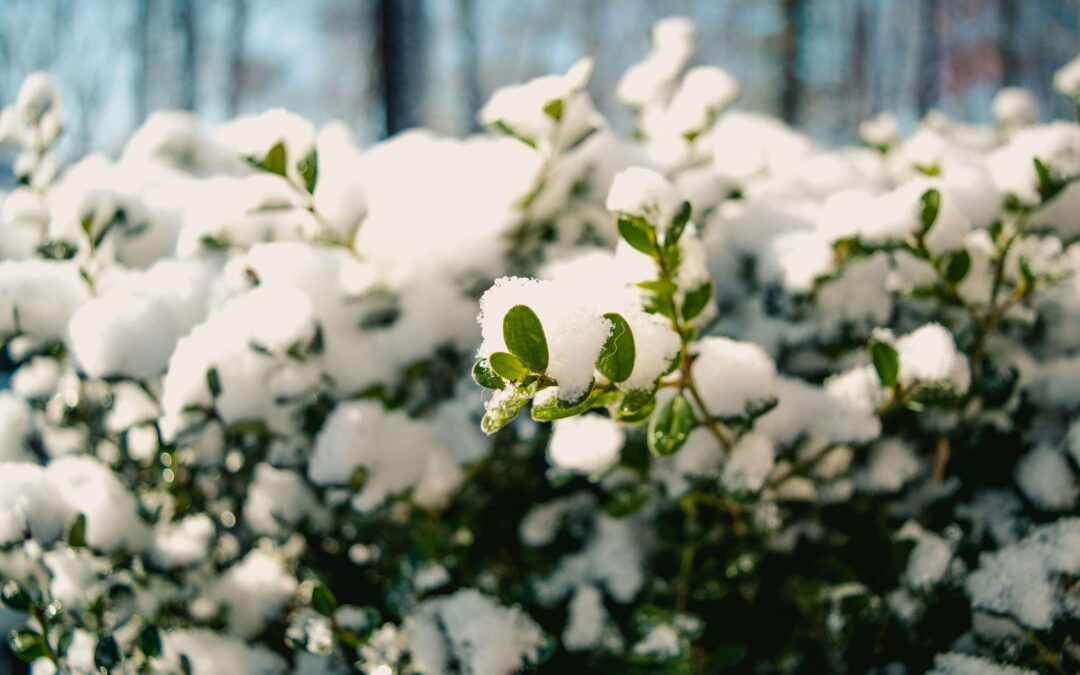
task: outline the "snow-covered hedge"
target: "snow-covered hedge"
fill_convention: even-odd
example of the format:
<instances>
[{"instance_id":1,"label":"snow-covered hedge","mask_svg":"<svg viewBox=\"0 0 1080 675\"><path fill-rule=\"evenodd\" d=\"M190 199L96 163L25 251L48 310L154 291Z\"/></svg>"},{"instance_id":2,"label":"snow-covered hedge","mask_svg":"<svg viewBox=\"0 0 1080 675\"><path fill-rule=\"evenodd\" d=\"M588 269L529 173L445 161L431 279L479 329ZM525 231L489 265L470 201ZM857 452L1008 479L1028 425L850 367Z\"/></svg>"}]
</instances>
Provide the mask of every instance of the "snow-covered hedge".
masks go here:
<instances>
[{"instance_id":1,"label":"snow-covered hedge","mask_svg":"<svg viewBox=\"0 0 1080 675\"><path fill-rule=\"evenodd\" d=\"M361 150L339 124L320 129L280 109L209 128L184 112L153 114L116 159L95 155L64 167L51 150L62 129L62 99L45 75L35 73L0 117L0 139L17 147L17 188L2 197L0 321L9 386L0 393L0 617L13 653L39 673L456 673L499 675L537 667L555 672L1064 673L1080 669L1080 520L1077 516L1080 401L1080 126L1062 120L1039 126L1028 94L1004 89L994 102L995 127L964 126L932 113L905 139L887 113L863 123L864 147L825 148L771 118L730 109L739 85L720 68L690 67L695 31L685 19L668 19L653 27L651 52L620 81L617 96L637 114L633 139L614 135L585 92L592 63L497 92L479 115L492 133L456 141L417 130ZM1061 70L1055 86L1080 101L1080 61Z\"/></svg>"}]
</instances>

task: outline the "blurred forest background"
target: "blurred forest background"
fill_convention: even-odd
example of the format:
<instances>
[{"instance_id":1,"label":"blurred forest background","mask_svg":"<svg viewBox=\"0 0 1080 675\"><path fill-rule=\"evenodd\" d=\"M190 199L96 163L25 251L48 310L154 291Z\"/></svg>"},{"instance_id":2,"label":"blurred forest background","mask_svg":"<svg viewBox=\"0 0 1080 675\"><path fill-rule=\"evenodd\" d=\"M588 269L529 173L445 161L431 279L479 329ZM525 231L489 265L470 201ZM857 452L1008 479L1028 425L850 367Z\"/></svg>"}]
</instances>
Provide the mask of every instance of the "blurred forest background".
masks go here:
<instances>
[{"instance_id":1,"label":"blurred forest background","mask_svg":"<svg viewBox=\"0 0 1080 675\"><path fill-rule=\"evenodd\" d=\"M320 123L339 118L350 124L365 144L409 126L424 125L452 135L475 130L475 112L496 87L568 68L580 55L593 54L598 62L590 87L600 108L620 128L630 121L613 97L614 85L625 68L646 55L650 23L663 16L682 14L692 18L700 31L696 62L723 66L742 82L741 108L773 113L825 141L852 141L857 121L884 108L895 111L907 128L932 107L960 120L988 121L990 99L1001 85L1019 85L1032 89L1044 118L1069 116L1068 102L1052 93L1052 71L1077 54L1080 0L584 0L573 1L473 0L0 0L0 101L11 102L24 75L40 68L54 72L66 97L68 128L64 149L71 156L94 150L116 152L149 111L171 108L193 109L210 122L282 105Z\"/></svg>"}]
</instances>

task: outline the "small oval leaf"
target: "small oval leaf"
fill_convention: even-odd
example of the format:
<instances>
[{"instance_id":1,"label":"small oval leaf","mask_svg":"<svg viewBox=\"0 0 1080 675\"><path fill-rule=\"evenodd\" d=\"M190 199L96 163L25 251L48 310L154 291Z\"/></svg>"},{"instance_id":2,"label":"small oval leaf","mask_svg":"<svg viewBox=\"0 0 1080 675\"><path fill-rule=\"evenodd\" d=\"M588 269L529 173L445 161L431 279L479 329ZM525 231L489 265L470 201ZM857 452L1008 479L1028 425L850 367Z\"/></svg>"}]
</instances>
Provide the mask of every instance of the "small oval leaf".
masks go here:
<instances>
[{"instance_id":1,"label":"small oval leaf","mask_svg":"<svg viewBox=\"0 0 1080 675\"><path fill-rule=\"evenodd\" d=\"M650 450L656 455L669 455L675 453L686 441L690 433L698 423L690 405L681 394L677 394L656 409L650 421L647 435L647 439Z\"/></svg>"},{"instance_id":2,"label":"small oval leaf","mask_svg":"<svg viewBox=\"0 0 1080 675\"><path fill-rule=\"evenodd\" d=\"M637 250L648 255L653 256L655 252L654 236L648 226L641 221L623 216L618 218L617 227L620 235L631 246Z\"/></svg>"},{"instance_id":3,"label":"small oval leaf","mask_svg":"<svg viewBox=\"0 0 1080 675\"><path fill-rule=\"evenodd\" d=\"M708 306L713 294L713 287L711 281L708 281L697 288L686 293L682 305L682 316L685 321L690 321L696 317Z\"/></svg>"},{"instance_id":4,"label":"small oval leaf","mask_svg":"<svg viewBox=\"0 0 1080 675\"><path fill-rule=\"evenodd\" d=\"M509 351L516 356L533 372L542 373L547 369L549 356L547 342L542 323L533 310L524 305L516 305L509 310L503 320L503 336Z\"/></svg>"},{"instance_id":5,"label":"small oval leaf","mask_svg":"<svg viewBox=\"0 0 1080 675\"><path fill-rule=\"evenodd\" d=\"M529 375L529 370L521 359L509 353L503 352L494 352L489 357L488 361L492 371L501 378L513 382L519 382Z\"/></svg>"},{"instance_id":6,"label":"small oval leaf","mask_svg":"<svg viewBox=\"0 0 1080 675\"><path fill-rule=\"evenodd\" d=\"M899 371L899 357L895 348L887 342L876 338L871 338L867 345L869 356L881 383L886 388L891 389L896 385Z\"/></svg>"},{"instance_id":7,"label":"small oval leaf","mask_svg":"<svg viewBox=\"0 0 1080 675\"><path fill-rule=\"evenodd\" d=\"M608 319L613 325L611 333L602 348L596 364L597 369L612 382L622 382L629 378L633 370L636 357L636 348L632 331L628 323L619 313L604 313L604 318Z\"/></svg>"},{"instance_id":8,"label":"small oval leaf","mask_svg":"<svg viewBox=\"0 0 1080 675\"><path fill-rule=\"evenodd\" d=\"M504 380L495 373L487 359L481 358L474 365L471 372L473 380L479 385L485 388L496 390L502 389L505 385Z\"/></svg>"}]
</instances>

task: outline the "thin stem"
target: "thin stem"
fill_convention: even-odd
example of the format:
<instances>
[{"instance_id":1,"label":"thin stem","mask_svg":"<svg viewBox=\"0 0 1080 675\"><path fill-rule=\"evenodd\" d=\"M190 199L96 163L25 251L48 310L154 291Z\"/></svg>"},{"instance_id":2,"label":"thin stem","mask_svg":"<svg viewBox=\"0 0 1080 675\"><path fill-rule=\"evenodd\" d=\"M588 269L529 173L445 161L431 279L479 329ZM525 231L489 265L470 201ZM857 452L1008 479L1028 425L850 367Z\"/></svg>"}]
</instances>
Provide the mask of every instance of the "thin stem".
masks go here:
<instances>
[{"instance_id":1,"label":"thin stem","mask_svg":"<svg viewBox=\"0 0 1080 675\"><path fill-rule=\"evenodd\" d=\"M944 480L946 469L951 456L951 445L948 436L942 435L938 438L935 450L931 476L934 483L939 484Z\"/></svg>"},{"instance_id":2,"label":"thin stem","mask_svg":"<svg viewBox=\"0 0 1080 675\"><path fill-rule=\"evenodd\" d=\"M775 488L786 482L790 479L802 474L809 469L814 467L834 450L838 447L833 444L828 444L809 456L800 460L794 464L782 475L774 478L766 483L766 488Z\"/></svg>"},{"instance_id":3,"label":"thin stem","mask_svg":"<svg viewBox=\"0 0 1080 675\"><path fill-rule=\"evenodd\" d=\"M1053 670L1061 675L1066 675L1066 671L1057 656L1043 644L1032 630L1024 628L1023 633L1025 637L1035 648L1039 655L1040 659L1050 666Z\"/></svg>"}]
</instances>

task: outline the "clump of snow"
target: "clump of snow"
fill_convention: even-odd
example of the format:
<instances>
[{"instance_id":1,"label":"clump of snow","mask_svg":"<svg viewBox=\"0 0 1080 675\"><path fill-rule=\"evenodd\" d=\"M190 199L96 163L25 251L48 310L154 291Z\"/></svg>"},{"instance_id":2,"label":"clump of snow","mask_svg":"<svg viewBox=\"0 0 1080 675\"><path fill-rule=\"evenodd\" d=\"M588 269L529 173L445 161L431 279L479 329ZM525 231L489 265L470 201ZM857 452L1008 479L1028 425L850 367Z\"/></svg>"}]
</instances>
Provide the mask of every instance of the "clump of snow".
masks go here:
<instances>
[{"instance_id":1,"label":"clump of snow","mask_svg":"<svg viewBox=\"0 0 1080 675\"><path fill-rule=\"evenodd\" d=\"M1068 511L1075 503L1080 489L1064 455L1048 446L1041 446L1031 451L1021 458L1016 467L1015 476L1018 485L1025 496L1040 509L1051 511Z\"/></svg>"},{"instance_id":2,"label":"clump of snow","mask_svg":"<svg viewBox=\"0 0 1080 675\"><path fill-rule=\"evenodd\" d=\"M207 514L199 513L176 521L159 523L154 529L151 555L157 564L167 568L183 567L196 564L205 560L215 532L213 522Z\"/></svg>"},{"instance_id":3,"label":"clump of snow","mask_svg":"<svg viewBox=\"0 0 1080 675\"><path fill-rule=\"evenodd\" d=\"M318 502L313 491L300 474L292 470L276 468L267 463L261 463L255 468L254 479L248 487L243 513L248 525L256 532L267 534L281 534L288 528L299 526L305 518L313 516L318 510Z\"/></svg>"},{"instance_id":4,"label":"clump of snow","mask_svg":"<svg viewBox=\"0 0 1080 675\"><path fill-rule=\"evenodd\" d=\"M141 551L148 542L149 529L140 517L136 498L124 485L117 474L95 458L71 455L52 460L45 469L48 479L73 511L86 516L85 538L88 546L107 551Z\"/></svg>"},{"instance_id":5,"label":"clump of snow","mask_svg":"<svg viewBox=\"0 0 1080 675\"><path fill-rule=\"evenodd\" d=\"M863 492L880 493L893 493L898 491L921 471L921 464L917 455L910 444L899 438L885 438L874 445L870 452L865 470L859 475L858 486Z\"/></svg>"},{"instance_id":6,"label":"clump of snow","mask_svg":"<svg viewBox=\"0 0 1080 675\"><path fill-rule=\"evenodd\" d=\"M957 349L955 341L951 333L940 324L930 323L900 338L895 346L899 356L900 367L898 381L904 386L908 387L917 382L947 382L953 385L958 393L966 392L970 384L971 377L967 357Z\"/></svg>"},{"instance_id":7,"label":"clump of snow","mask_svg":"<svg viewBox=\"0 0 1080 675\"><path fill-rule=\"evenodd\" d=\"M193 675L211 675L222 672L267 675L282 675L287 672L287 667L281 656L262 646L250 646L243 640L204 629L172 629L161 633L163 653L153 660L164 670L179 670L181 657L187 657Z\"/></svg>"},{"instance_id":8,"label":"clump of snow","mask_svg":"<svg viewBox=\"0 0 1080 675\"><path fill-rule=\"evenodd\" d=\"M359 511L368 511L378 507L389 497L411 490L412 499L422 506L433 508L443 505L461 481L461 471L449 451L441 444L428 425L411 419L399 411L386 411L380 403L369 401L340 403L330 415L315 440L314 450L308 465L308 477L318 485L349 485L358 469L363 469L365 476L362 487L352 499L353 507Z\"/></svg>"},{"instance_id":9,"label":"clump of snow","mask_svg":"<svg viewBox=\"0 0 1080 675\"><path fill-rule=\"evenodd\" d=\"M773 443L765 434L752 433L740 438L724 464L722 479L724 486L732 492L756 491L761 490L775 463Z\"/></svg>"},{"instance_id":10,"label":"clump of snow","mask_svg":"<svg viewBox=\"0 0 1080 675\"><path fill-rule=\"evenodd\" d=\"M44 338L58 338L62 336L68 319L90 295L76 264L64 261L27 260L0 262L0 334L12 334L20 332Z\"/></svg>"},{"instance_id":11,"label":"clump of snow","mask_svg":"<svg viewBox=\"0 0 1080 675\"><path fill-rule=\"evenodd\" d=\"M977 656L952 652L937 655L934 660L934 667L927 675L1035 675L1036 671L1020 668L1015 666L998 664Z\"/></svg>"},{"instance_id":12,"label":"clump of snow","mask_svg":"<svg viewBox=\"0 0 1080 675\"><path fill-rule=\"evenodd\" d=\"M624 433L620 426L608 417L600 415L582 415L555 421L548 451L549 460L558 470L575 471L593 475L602 473L617 461L624 441Z\"/></svg>"},{"instance_id":13,"label":"clump of snow","mask_svg":"<svg viewBox=\"0 0 1080 675\"><path fill-rule=\"evenodd\" d=\"M1053 523L1042 525L1021 540L997 551L984 553L980 556L978 568L968 577L966 588L974 606L991 612L1009 614L1026 626L1037 629L1049 629L1057 617L1066 612L1064 592L1059 581L1064 575L1074 575L1080 572L1080 518L1063 518Z\"/></svg>"},{"instance_id":14,"label":"clump of snow","mask_svg":"<svg viewBox=\"0 0 1080 675\"><path fill-rule=\"evenodd\" d=\"M508 351L503 335L503 318L514 305L525 305L536 313L543 327L549 354L547 374L558 382L560 399L572 400L585 393L593 379L597 357L613 326L597 308L583 303L575 288L569 284L512 277L502 277L481 298L479 319L482 331L483 341L479 354L484 357L498 351Z\"/></svg>"},{"instance_id":15,"label":"clump of snow","mask_svg":"<svg viewBox=\"0 0 1080 675\"><path fill-rule=\"evenodd\" d=\"M595 521L595 531L581 550L563 557L549 576L535 583L535 591L540 601L546 604L554 604L582 585L589 584L603 587L612 598L623 603L631 601L644 583L644 550L637 536L634 523L628 519L615 519L601 514Z\"/></svg>"},{"instance_id":16,"label":"clump of snow","mask_svg":"<svg viewBox=\"0 0 1080 675\"><path fill-rule=\"evenodd\" d=\"M603 639L606 625L609 619L608 613L604 605L601 592L593 585L585 585L578 588L568 604L568 620L562 634L562 644L568 650L573 652L589 650L598 646Z\"/></svg>"},{"instance_id":17,"label":"clump of snow","mask_svg":"<svg viewBox=\"0 0 1080 675\"><path fill-rule=\"evenodd\" d=\"M723 337L705 337L696 344L697 354L692 366L692 375L708 411L715 416L739 416L745 414L748 406L764 402L774 397L776 392L776 369L772 360L760 346Z\"/></svg>"},{"instance_id":18,"label":"clump of snow","mask_svg":"<svg viewBox=\"0 0 1080 675\"><path fill-rule=\"evenodd\" d=\"M668 226L682 202L681 198L669 181L657 172L641 167L631 167L616 175L609 191L605 207L614 213L638 218L656 227L659 232L663 232Z\"/></svg>"},{"instance_id":19,"label":"clump of snow","mask_svg":"<svg viewBox=\"0 0 1080 675\"><path fill-rule=\"evenodd\" d=\"M1005 87L996 94L991 104L991 110L995 120L1000 126L1009 129L1016 129L1035 124L1038 120L1038 115L1033 95L1028 90L1016 87Z\"/></svg>"},{"instance_id":20,"label":"clump of snow","mask_svg":"<svg viewBox=\"0 0 1080 675\"><path fill-rule=\"evenodd\" d=\"M63 498L57 488L48 477L44 468L35 464L19 462L0 462L0 544L9 544L17 542L28 536L44 544L50 543L66 535L67 529L78 512L70 503Z\"/></svg>"},{"instance_id":21,"label":"clump of snow","mask_svg":"<svg viewBox=\"0 0 1080 675\"><path fill-rule=\"evenodd\" d=\"M451 663L456 664L461 673L471 675L497 675L520 671L530 662L537 659L546 642L545 634L530 617L517 607L505 607L474 589L461 589L453 594L424 601L406 621L405 632L414 663L423 673L449 673Z\"/></svg>"},{"instance_id":22,"label":"clump of snow","mask_svg":"<svg viewBox=\"0 0 1080 675\"><path fill-rule=\"evenodd\" d=\"M298 582L285 568L283 562L273 554L256 549L247 554L242 560L226 570L210 587L208 596L215 602L220 602L225 608L229 632L241 638L248 639L256 635L268 621L275 619L298 589Z\"/></svg>"},{"instance_id":23,"label":"clump of snow","mask_svg":"<svg viewBox=\"0 0 1080 675\"><path fill-rule=\"evenodd\" d=\"M914 521L908 521L898 532L898 538L915 541L915 546L909 556L904 576L906 582L913 590L925 590L940 582L947 573L954 554L955 543L921 527Z\"/></svg>"}]
</instances>

